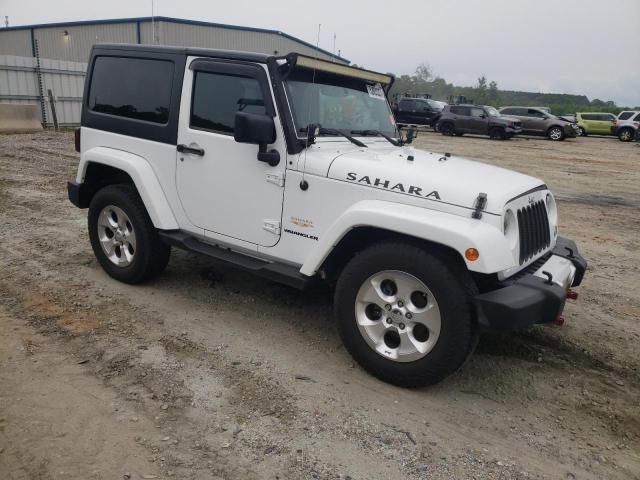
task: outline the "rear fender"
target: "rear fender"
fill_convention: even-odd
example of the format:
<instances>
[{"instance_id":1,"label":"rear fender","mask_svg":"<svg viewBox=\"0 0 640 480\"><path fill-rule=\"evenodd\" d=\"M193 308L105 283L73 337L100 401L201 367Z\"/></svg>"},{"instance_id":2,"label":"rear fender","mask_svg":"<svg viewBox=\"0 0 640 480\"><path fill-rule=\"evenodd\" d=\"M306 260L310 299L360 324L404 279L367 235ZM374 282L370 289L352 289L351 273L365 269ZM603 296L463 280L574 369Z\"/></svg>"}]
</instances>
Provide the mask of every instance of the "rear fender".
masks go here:
<instances>
[{"instance_id":1,"label":"rear fender","mask_svg":"<svg viewBox=\"0 0 640 480\"><path fill-rule=\"evenodd\" d=\"M168 230L178 229L178 225L165 195L154 171L150 164L142 157L125 151L102 147L94 147L82 153L76 180L79 184L84 183L87 168L90 163L97 163L113 167L127 173L133 182L155 227L159 229Z\"/></svg>"}]
</instances>

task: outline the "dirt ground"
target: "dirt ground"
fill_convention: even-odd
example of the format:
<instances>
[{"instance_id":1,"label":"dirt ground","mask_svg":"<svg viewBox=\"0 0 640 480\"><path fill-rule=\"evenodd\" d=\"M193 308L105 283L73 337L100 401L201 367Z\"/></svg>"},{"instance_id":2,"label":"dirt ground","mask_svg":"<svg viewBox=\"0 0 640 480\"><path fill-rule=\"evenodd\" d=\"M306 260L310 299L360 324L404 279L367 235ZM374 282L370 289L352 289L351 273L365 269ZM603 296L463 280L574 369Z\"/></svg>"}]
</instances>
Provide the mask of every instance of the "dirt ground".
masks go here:
<instances>
[{"instance_id":1,"label":"dirt ground","mask_svg":"<svg viewBox=\"0 0 640 480\"><path fill-rule=\"evenodd\" d=\"M541 177L558 194L562 234L574 239L591 264L577 302L568 303L564 328L540 326L524 332L483 336L475 354L460 372L433 388L408 391L378 382L355 365L341 346L333 323L330 294L318 291L302 293L251 276L205 258L174 250L167 272L153 283L132 287L107 278L91 254L86 227L86 212L74 208L66 198L66 180L74 175L77 162L71 133L0 136L0 479L502 479L640 479L640 250L640 145L609 138L581 138L557 143L524 137L501 143L477 137L447 138L430 132L419 135L417 146L467 156Z\"/></svg>"}]
</instances>

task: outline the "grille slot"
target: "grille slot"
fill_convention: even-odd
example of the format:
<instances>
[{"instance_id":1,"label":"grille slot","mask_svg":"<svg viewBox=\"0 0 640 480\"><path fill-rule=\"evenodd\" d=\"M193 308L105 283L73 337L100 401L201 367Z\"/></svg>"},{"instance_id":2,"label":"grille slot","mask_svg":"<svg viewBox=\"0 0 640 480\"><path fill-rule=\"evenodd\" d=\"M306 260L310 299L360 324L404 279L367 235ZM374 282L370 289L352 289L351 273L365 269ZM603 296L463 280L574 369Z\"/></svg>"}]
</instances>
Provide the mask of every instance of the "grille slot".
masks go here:
<instances>
[{"instance_id":1,"label":"grille slot","mask_svg":"<svg viewBox=\"0 0 640 480\"><path fill-rule=\"evenodd\" d=\"M550 231L546 208L544 201L540 200L518 210L517 215L519 234L520 255L519 258L521 265L550 246Z\"/></svg>"}]
</instances>

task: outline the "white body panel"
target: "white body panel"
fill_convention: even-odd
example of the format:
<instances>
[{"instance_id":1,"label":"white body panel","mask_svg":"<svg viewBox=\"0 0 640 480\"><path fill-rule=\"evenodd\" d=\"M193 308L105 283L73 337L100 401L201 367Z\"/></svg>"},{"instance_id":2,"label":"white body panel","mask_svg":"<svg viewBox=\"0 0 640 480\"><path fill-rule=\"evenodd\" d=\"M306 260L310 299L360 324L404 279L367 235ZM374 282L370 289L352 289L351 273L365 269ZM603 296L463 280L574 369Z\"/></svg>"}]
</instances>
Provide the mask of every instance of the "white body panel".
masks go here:
<instances>
[{"instance_id":1,"label":"white body panel","mask_svg":"<svg viewBox=\"0 0 640 480\"><path fill-rule=\"evenodd\" d=\"M183 84L177 143L205 149L205 156L176 152L176 146L83 128L81 161L77 181L82 183L87 162L94 161L120 168L128 173L134 181L156 228L169 230L180 229L213 243L271 260L297 266L304 275L315 275L331 251L350 230L360 227L375 227L438 243L452 248L464 258L464 250L473 247L481 253L475 262L465 261L469 270L484 273L498 273L501 279L520 270L544 253L540 253L520 266L518 245L508 241L503 232L503 217L507 208L517 209L535 200L545 199L548 192L540 180L514 172L461 158L416 149L410 146L396 147L380 137L358 137L368 147L359 147L340 137L320 137L299 155L288 157L279 116L275 118L277 141L267 148L280 151L280 165L273 167L257 160L257 146L237 143L232 136L189 128L189 118L191 105L192 71L187 67ZM487 194L487 203L479 219L471 218L479 193ZM556 226L553 218L551 243L547 251L554 247ZM299 187L302 180L308 182L308 190ZM271 231L265 228L265 223L271 223Z\"/></svg>"},{"instance_id":2,"label":"white body panel","mask_svg":"<svg viewBox=\"0 0 640 480\"><path fill-rule=\"evenodd\" d=\"M181 203L191 226L204 229L206 236L223 241L233 243L238 240L255 245L272 246L278 242L279 232L265 230L265 221L280 222L283 199L283 186L268 180L279 176L283 181L286 162L286 147L278 118L276 118L277 142L267 148L279 150L281 159L279 166L273 167L257 160L258 145L236 143L232 135L191 128L189 124L193 81L193 71L186 68L181 99L181 111L179 119L178 144L205 149L204 157L186 153L177 153L176 175L175 180ZM188 56L187 65L196 58Z\"/></svg>"}]
</instances>

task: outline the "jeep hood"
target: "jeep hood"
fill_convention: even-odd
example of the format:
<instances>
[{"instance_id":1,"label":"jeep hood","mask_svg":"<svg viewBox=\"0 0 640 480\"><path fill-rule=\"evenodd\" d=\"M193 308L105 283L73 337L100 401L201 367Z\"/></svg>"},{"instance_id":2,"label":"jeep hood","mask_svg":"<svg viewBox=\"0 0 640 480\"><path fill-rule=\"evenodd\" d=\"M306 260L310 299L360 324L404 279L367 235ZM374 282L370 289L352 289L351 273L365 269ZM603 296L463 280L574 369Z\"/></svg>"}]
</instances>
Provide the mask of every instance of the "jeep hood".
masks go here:
<instances>
[{"instance_id":1,"label":"jeep hood","mask_svg":"<svg viewBox=\"0 0 640 480\"><path fill-rule=\"evenodd\" d=\"M352 183L364 187L380 189L411 197L421 198L427 201L436 201L467 208L474 208L479 193L487 193L486 212L502 215L506 203L515 197L544 185L542 181L533 177L483 163L441 153L430 152L409 147L396 147L363 139L370 147L364 148L344 149L344 144L341 152L337 152L335 148L322 145L307 157L307 165L311 165L316 153L331 159L326 172L327 177L337 180Z\"/></svg>"}]
</instances>

